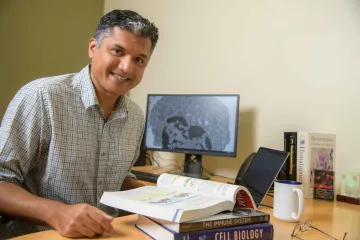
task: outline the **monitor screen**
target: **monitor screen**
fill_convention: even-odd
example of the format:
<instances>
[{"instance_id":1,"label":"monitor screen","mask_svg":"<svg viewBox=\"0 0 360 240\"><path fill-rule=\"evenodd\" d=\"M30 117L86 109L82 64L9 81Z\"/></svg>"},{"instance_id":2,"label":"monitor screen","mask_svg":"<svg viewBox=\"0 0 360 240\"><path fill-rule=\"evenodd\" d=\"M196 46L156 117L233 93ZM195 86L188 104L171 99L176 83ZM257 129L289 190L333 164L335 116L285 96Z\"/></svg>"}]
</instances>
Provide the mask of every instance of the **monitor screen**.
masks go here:
<instances>
[{"instance_id":1,"label":"monitor screen","mask_svg":"<svg viewBox=\"0 0 360 240\"><path fill-rule=\"evenodd\" d=\"M160 151L177 152L188 154L196 154L235 157L236 155L238 118L239 110L239 95L176 95L168 95L148 94L146 119L145 140L145 149Z\"/></svg>"}]
</instances>

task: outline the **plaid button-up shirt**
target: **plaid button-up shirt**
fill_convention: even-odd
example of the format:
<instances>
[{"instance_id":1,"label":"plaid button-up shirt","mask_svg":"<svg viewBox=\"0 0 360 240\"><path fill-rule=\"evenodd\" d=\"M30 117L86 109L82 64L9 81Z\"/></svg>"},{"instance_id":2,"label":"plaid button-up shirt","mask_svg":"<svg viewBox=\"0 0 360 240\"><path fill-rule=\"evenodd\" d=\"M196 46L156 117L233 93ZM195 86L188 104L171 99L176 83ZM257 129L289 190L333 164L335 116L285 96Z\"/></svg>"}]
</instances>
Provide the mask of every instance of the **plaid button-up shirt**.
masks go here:
<instances>
[{"instance_id":1,"label":"plaid button-up shirt","mask_svg":"<svg viewBox=\"0 0 360 240\"><path fill-rule=\"evenodd\" d=\"M87 203L115 216L119 214L118 210L102 205L99 201L104 191L119 191L126 176L134 177L129 171L139 155L139 151L144 125L144 118L142 110L126 96L120 97L117 103L117 108L106 121L96 96L94 87L89 75L89 65L77 73L39 79L31 82L21 88L10 103L0 126L0 182L9 182L20 186L33 194L44 198L56 200L68 204ZM0 237L12 237L28 233L49 229L49 227L16 221L12 221L7 224L5 236L0 233Z\"/></svg>"}]
</instances>

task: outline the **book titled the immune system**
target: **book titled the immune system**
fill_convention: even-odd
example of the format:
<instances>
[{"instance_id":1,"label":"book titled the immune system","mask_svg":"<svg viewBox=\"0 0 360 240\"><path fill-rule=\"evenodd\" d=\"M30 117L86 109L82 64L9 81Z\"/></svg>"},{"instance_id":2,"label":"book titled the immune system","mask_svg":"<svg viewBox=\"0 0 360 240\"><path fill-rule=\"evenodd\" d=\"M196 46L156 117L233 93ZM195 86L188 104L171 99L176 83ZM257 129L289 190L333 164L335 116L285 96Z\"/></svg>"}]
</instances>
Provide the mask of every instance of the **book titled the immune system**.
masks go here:
<instances>
[{"instance_id":1,"label":"book titled the immune system","mask_svg":"<svg viewBox=\"0 0 360 240\"><path fill-rule=\"evenodd\" d=\"M274 231L272 223L263 223L244 225L235 226L229 227L203 230L188 232L178 233L165 227L159 223L149 218L140 216L135 226L149 236L154 239L169 240L190 240L194 239L201 240L215 239L238 240L246 240L250 239L255 240L273 240Z\"/></svg>"},{"instance_id":2,"label":"book titled the immune system","mask_svg":"<svg viewBox=\"0 0 360 240\"><path fill-rule=\"evenodd\" d=\"M209 229L224 228L234 226L247 225L252 224L270 222L270 214L255 209L249 208L241 208L237 207L232 211L226 211L216 214L212 216L190 221L179 223L171 222L156 218L149 218L167 228L177 233L189 232ZM139 215L139 218L143 218L146 216Z\"/></svg>"}]
</instances>

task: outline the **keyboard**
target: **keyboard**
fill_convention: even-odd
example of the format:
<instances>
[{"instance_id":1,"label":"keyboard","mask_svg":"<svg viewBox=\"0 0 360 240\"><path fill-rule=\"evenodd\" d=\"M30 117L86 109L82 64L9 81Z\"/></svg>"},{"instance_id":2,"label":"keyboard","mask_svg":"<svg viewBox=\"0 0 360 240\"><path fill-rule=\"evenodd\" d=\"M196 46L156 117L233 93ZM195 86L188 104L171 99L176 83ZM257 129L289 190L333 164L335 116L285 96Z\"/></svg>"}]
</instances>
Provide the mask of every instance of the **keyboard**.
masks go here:
<instances>
[{"instance_id":1,"label":"keyboard","mask_svg":"<svg viewBox=\"0 0 360 240\"><path fill-rule=\"evenodd\" d=\"M156 174L152 173L139 171L134 170L130 171L135 175L138 180L141 180L149 182L156 183L158 178L160 175L161 174Z\"/></svg>"}]
</instances>

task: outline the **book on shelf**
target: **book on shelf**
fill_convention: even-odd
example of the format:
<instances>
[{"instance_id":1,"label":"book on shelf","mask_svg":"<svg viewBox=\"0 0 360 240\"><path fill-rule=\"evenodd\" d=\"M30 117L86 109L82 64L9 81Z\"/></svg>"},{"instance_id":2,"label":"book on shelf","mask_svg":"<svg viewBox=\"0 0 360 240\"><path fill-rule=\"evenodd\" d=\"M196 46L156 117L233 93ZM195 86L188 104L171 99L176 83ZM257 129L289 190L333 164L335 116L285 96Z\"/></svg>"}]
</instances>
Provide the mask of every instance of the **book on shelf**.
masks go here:
<instances>
[{"instance_id":1,"label":"book on shelf","mask_svg":"<svg viewBox=\"0 0 360 240\"><path fill-rule=\"evenodd\" d=\"M270 214L255 209L249 208L241 208L237 207L232 211L227 211L221 212L212 216L194 220L181 223L177 223L164 220L156 218L149 218L166 228L177 233L189 232L203 230L221 228L236 226L252 224L270 222ZM139 215L139 218L142 218L146 216Z\"/></svg>"},{"instance_id":2,"label":"book on shelf","mask_svg":"<svg viewBox=\"0 0 360 240\"><path fill-rule=\"evenodd\" d=\"M336 134L320 133L298 132L297 135L297 181L302 182L303 186L304 198L313 198L314 193L314 189L315 169L328 171L333 172L335 171Z\"/></svg>"},{"instance_id":3,"label":"book on shelf","mask_svg":"<svg viewBox=\"0 0 360 240\"><path fill-rule=\"evenodd\" d=\"M288 152L289 153L289 157L287 158L285 163L279 173L277 177L278 180L291 180L296 181L296 176L297 170L296 172L297 162L297 132L284 132L284 151Z\"/></svg>"},{"instance_id":4,"label":"book on shelf","mask_svg":"<svg viewBox=\"0 0 360 240\"><path fill-rule=\"evenodd\" d=\"M149 236L154 239L169 240L196 240L200 239L203 240L208 239L245 240L249 239L256 240L272 240L274 234L273 225L270 223L262 223L246 225L241 225L223 228L209 229L197 231L189 232L178 233L167 228L152 219L148 218L144 216L139 216L138 220L135 225L139 229Z\"/></svg>"},{"instance_id":5,"label":"book on shelf","mask_svg":"<svg viewBox=\"0 0 360 240\"><path fill-rule=\"evenodd\" d=\"M284 132L284 151L289 152L289 157L277 178L280 180L289 180L298 181L303 183L304 198L313 198L314 194L314 177L315 169L329 171L334 171L335 165L336 135L328 133L298 132Z\"/></svg>"},{"instance_id":6,"label":"book on shelf","mask_svg":"<svg viewBox=\"0 0 360 240\"><path fill-rule=\"evenodd\" d=\"M289 165L288 172L289 180L297 181L297 133L295 132L286 132L287 143L287 148L285 151L289 152L288 165Z\"/></svg>"},{"instance_id":7,"label":"book on shelf","mask_svg":"<svg viewBox=\"0 0 360 240\"><path fill-rule=\"evenodd\" d=\"M211 216L223 211L231 211L236 207L252 208L256 210L256 206L250 192L243 186L212 181L165 173L159 175L156 186L145 186L131 190L114 192L104 192L100 200L100 203L116 208L130 212L178 223Z\"/></svg>"}]
</instances>

